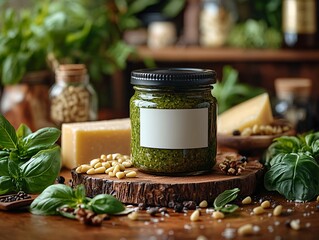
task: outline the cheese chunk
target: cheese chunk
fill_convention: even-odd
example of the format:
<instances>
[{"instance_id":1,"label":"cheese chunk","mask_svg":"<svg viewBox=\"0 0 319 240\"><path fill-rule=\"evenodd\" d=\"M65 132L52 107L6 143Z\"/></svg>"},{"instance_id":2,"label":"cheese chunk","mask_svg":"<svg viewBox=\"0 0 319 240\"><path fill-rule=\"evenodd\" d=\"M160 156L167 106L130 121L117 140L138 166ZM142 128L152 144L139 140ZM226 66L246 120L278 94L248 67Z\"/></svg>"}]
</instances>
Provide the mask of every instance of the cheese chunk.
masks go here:
<instances>
[{"instance_id":1,"label":"cheese chunk","mask_svg":"<svg viewBox=\"0 0 319 240\"><path fill-rule=\"evenodd\" d=\"M101 156L101 154L118 153L130 155L130 146L131 132L130 121L129 117L124 119L120 119L78 123L67 123L62 125L61 149L63 166L70 169L74 168L82 164L89 163L93 159Z\"/></svg>"},{"instance_id":2,"label":"cheese chunk","mask_svg":"<svg viewBox=\"0 0 319 240\"><path fill-rule=\"evenodd\" d=\"M256 124L261 125L267 125L273 123L273 117L269 97L267 93L262 94L257 96L244 102L237 105L227 110L218 116L217 128L219 134L232 134L233 130L238 130L242 131L245 127L251 127Z\"/></svg>"}]
</instances>

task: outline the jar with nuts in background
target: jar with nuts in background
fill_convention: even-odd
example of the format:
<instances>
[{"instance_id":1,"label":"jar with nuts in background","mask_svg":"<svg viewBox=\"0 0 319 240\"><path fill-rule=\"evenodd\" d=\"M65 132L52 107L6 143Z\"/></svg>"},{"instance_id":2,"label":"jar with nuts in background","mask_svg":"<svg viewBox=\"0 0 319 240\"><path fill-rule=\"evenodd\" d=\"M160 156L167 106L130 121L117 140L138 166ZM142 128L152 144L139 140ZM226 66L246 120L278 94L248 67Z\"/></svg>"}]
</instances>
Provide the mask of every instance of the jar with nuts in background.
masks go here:
<instances>
[{"instance_id":1,"label":"jar with nuts in background","mask_svg":"<svg viewBox=\"0 0 319 240\"><path fill-rule=\"evenodd\" d=\"M97 120L98 105L97 94L89 82L89 77L85 65L81 64L66 64L64 65L60 65L56 71L56 79L55 83L50 90L50 97L51 103L50 116L52 121L59 127L64 123L77 122L81 122Z\"/></svg>"}]
</instances>

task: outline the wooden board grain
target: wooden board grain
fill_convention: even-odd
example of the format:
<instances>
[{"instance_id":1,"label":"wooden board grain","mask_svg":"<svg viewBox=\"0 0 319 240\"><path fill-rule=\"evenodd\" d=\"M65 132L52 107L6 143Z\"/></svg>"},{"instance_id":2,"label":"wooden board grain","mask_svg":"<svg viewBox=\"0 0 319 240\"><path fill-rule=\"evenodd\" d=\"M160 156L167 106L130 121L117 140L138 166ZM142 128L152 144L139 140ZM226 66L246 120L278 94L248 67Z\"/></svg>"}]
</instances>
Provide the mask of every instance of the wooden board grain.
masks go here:
<instances>
[{"instance_id":1,"label":"wooden board grain","mask_svg":"<svg viewBox=\"0 0 319 240\"><path fill-rule=\"evenodd\" d=\"M125 204L133 204L144 203L155 206L158 205L167 207L170 202L194 201L198 203L203 200L207 200L208 202L212 202L216 196L225 190L237 187L241 189L240 194L242 196L252 195L260 184L262 184L263 172L263 165L257 160L249 159L244 172L239 176L231 176L223 174L218 167L218 163L222 161L224 154L217 155L217 163L211 173L205 175L178 177L150 175L142 172L138 172L137 177L133 178L118 179L104 174L93 175L81 174L76 173L75 170L71 171L73 183L73 187L84 183L88 197L93 197L100 193L112 194Z\"/></svg>"}]
</instances>

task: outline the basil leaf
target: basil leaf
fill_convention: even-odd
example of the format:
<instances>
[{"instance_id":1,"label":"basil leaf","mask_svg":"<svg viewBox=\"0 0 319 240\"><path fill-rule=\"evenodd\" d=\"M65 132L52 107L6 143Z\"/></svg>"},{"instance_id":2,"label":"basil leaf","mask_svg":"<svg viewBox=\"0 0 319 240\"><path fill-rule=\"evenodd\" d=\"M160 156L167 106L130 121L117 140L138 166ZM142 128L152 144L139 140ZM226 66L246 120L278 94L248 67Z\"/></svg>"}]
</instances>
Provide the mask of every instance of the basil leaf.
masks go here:
<instances>
[{"instance_id":1,"label":"basil leaf","mask_svg":"<svg viewBox=\"0 0 319 240\"><path fill-rule=\"evenodd\" d=\"M18 139L22 139L26 137L27 136L32 133L32 132L28 126L24 124L21 124L17 130L16 129L16 134L18 138Z\"/></svg>"},{"instance_id":2,"label":"basil leaf","mask_svg":"<svg viewBox=\"0 0 319 240\"><path fill-rule=\"evenodd\" d=\"M39 151L50 147L55 144L55 143L59 138L61 133L59 129L55 128L47 127L46 128L42 128L35 132L28 135L24 138L22 139L20 144L22 149L25 149L26 153L27 156L31 156L35 154Z\"/></svg>"},{"instance_id":3,"label":"basil leaf","mask_svg":"<svg viewBox=\"0 0 319 240\"><path fill-rule=\"evenodd\" d=\"M297 153L290 153L283 156L281 160L273 165L265 174L264 178L264 182L265 188L269 191L277 191L281 194L285 196L289 200L297 200L308 201L312 199L319 194L319 166L313 157L303 153L295 154Z\"/></svg>"},{"instance_id":4,"label":"basil leaf","mask_svg":"<svg viewBox=\"0 0 319 240\"><path fill-rule=\"evenodd\" d=\"M85 200L86 198L85 188L84 185L78 185L74 190L75 199L76 197L80 202L84 202L84 198Z\"/></svg>"},{"instance_id":5,"label":"basil leaf","mask_svg":"<svg viewBox=\"0 0 319 240\"><path fill-rule=\"evenodd\" d=\"M20 170L18 164L16 162L9 159L8 162L8 170L9 176L10 176L15 179L19 179L20 177Z\"/></svg>"},{"instance_id":6,"label":"basil leaf","mask_svg":"<svg viewBox=\"0 0 319 240\"><path fill-rule=\"evenodd\" d=\"M233 204L227 204L222 208L221 207L220 211L226 213L231 213L235 211L239 208L237 205Z\"/></svg>"},{"instance_id":7,"label":"basil leaf","mask_svg":"<svg viewBox=\"0 0 319 240\"><path fill-rule=\"evenodd\" d=\"M10 153L7 151L1 151L0 149L0 159L6 157L8 157Z\"/></svg>"},{"instance_id":8,"label":"basil leaf","mask_svg":"<svg viewBox=\"0 0 319 240\"><path fill-rule=\"evenodd\" d=\"M76 206L77 202L77 200L74 196L74 194L72 188L66 185L62 184L53 184L55 185L51 185L44 190L32 203L30 207L30 210L32 214L43 215L54 215L59 214L58 209L59 208L66 205L67 206Z\"/></svg>"},{"instance_id":9,"label":"basil leaf","mask_svg":"<svg viewBox=\"0 0 319 240\"><path fill-rule=\"evenodd\" d=\"M13 179L9 176L0 176L0 195L1 195L12 192L15 190L15 185Z\"/></svg>"},{"instance_id":10,"label":"basil leaf","mask_svg":"<svg viewBox=\"0 0 319 240\"><path fill-rule=\"evenodd\" d=\"M98 214L106 213L109 214L114 214L123 211L125 208L123 204L117 199L111 195L105 194L99 194L92 199L89 204L93 211Z\"/></svg>"},{"instance_id":11,"label":"basil leaf","mask_svg":"<svg viewBox=\"0 0 319 240\"><path fill-rule=\"evenodd\" d=\"M26 184L26 191L29 193L38 193L42 191L48 186L54 183L56 178L59 174L61 166L60 146L54 148L40 151L28 161L20 166L21 169L22 177Z\"/></svg>"},{"instance_id":12,"label":"basil leaf","mask_svg":"<svg viewBox=\"0 0 319 240\"><path fill-rule=\"evenodd\" d=\"M9 172L8 165L9 158L7 157L4 157L0 158L0 176L9 176Z\"/></svg>"},{"instance_id":13,"label":"basil leaf","mask_svg":"<svg viewBox=\"0 0 319 240\"><path fill-rule=\"evenodd\" d=\"M226 190L222 193L218 195L214 201L214 206L215 210L219 210L223 208L226 204L236 199L238 194L240 191L240 189L238 188L233 188L235 189L227 190Z\"/></svg>"},{"instance_id":14,"label":"basil leaf","mask_svg":"<svg viewBox=\"0 0 319 240\"><path fill-rule=\"evenodd\" d=\"M0 115L0 147L12 150L13 149L17 149L17 138L14 127L10 124L8 120L1 114Z\"/></svg>"}]
</instances>

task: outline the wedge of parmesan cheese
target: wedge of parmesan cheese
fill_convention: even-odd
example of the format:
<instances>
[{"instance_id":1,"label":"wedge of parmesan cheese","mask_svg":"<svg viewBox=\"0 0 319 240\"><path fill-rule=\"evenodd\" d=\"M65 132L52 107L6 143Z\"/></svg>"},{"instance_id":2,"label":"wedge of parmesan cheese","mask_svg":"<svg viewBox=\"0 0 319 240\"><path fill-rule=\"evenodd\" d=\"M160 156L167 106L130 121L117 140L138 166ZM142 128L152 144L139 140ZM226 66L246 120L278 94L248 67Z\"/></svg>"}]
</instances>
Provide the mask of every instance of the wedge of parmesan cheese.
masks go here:
<instances>
[{"instance_id":1,"label":"wedge of parmesan cheese","mask_svg":"<svg viewBox=\"0 0 319 240\"><path fill-rule=\"evenodd\" d=\"M118 153L129 155L130 153L131 130L129 117L124 119L120 119L99 121L78 123L67 123L62 125L61 147L62 157L62 163L65 168L72 169L82 164L89 163L93 159L101 156L101 154Z\"/></svg>"},{"instance_id":2,"label":"wedge of parmesan cheese","mask_svg":"<svg viewBox=\"0 0 319 240\"><path fill-rule=\"evenodd\" d=\"M231 135L234 130L238 130L242 131L245 127L251 127L256 124L261 125L267 125L273 123L273 117L268 93L264 93L244 102L237 105L229 109L218 116L217 126L218 134L224 134Z\"/></svg>"}]
</instances>

